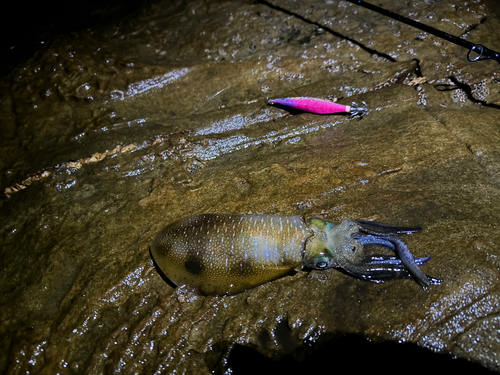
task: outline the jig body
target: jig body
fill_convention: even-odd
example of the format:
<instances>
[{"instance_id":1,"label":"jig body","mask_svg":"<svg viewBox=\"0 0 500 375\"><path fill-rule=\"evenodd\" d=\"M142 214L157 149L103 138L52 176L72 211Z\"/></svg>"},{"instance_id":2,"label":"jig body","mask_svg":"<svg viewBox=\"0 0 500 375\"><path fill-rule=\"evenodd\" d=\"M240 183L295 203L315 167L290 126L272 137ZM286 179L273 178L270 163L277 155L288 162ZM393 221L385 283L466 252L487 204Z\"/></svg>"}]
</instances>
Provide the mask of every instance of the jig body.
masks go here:
<instances>
[{"instance_id":1,"label":"jig body","mask_svg":"<svg viewBox=\"0 0 500 375\"><path fill-rule=\"evenodd\" d=\"M277 105L289 107L317 114L325 114L348 113L354 116L365 114L367 112L366 103L363 103L366 107L360 107L354 102L349 106L343 105L326 100L307 97L290 97L288 98L269 99L269 103L273 105Z\"/></svg>"}]
</instances>

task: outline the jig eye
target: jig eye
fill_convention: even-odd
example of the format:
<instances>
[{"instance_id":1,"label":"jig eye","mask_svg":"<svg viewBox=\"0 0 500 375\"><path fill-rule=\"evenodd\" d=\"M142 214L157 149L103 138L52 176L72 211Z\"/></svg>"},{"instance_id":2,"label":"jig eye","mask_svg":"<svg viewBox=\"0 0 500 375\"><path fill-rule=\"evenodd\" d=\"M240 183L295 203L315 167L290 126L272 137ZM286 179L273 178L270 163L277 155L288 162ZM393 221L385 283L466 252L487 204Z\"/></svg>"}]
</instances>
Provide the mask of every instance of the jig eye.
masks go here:
<instances>
[{"instance_id":1,"label":"jig eye","mask_svg":"<svg viewBox=\"0 0 500 375\"><path fill-rule=\"evenodd\" d=\"M327 267L328 263L324 261L320 261L316 263L316 267L322 269Z\"/></svg>"}]
</instances>

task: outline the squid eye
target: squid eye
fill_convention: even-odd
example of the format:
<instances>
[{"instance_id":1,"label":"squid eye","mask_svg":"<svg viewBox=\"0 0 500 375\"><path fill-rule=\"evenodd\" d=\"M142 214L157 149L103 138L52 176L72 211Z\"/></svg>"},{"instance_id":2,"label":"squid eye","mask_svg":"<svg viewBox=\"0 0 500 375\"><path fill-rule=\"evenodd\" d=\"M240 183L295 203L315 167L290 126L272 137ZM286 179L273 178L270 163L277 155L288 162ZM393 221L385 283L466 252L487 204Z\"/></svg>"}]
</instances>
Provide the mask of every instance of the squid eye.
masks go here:
<instances>
[{"instance_id":1,"label":"squid eye","mask_svg":"<svg viewBox=\"0 0 500 375\"><path fill-rule=\"evenodd\" d=\"M320 261L316 263L316 267L319 268L326 268L328 264L326 263L328 262Z\"/></svg>"},{"instance_id":2,"label":"squid eye","mask_svg":"<svg viewBox=\"0 0 500 375\"><path fill-rule=\"evenodd\" d=\"M356 248L357 247L350 245L352 246L348 246L347 249L348 250L352 252L355 252Z\"/></svg>"}]
</instances>

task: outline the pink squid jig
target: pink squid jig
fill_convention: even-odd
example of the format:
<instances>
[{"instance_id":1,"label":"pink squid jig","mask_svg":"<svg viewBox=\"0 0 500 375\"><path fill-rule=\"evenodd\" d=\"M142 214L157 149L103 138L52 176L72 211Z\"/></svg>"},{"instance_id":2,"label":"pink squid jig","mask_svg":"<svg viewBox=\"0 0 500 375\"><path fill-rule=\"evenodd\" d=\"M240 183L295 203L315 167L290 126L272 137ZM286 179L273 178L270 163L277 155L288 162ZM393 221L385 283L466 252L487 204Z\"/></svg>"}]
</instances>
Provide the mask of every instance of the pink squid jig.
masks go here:
<instances>
[{"instance_id":1,"label":"pink squid jig","mask_svg":"<svg viewBox=\"0 0 500 375\"><path fill-rule=\"evenodd\" d=\"M359 107L354 101L351 106L347 106L339 104L326 100L307 97L290 97L288 98L270 99L269 103L273 105L281 105L317 114L349 113L354 116L360 115L364 115L367 111L366 103L362 102L366 107Z\"/></svg>"}]
</instances>

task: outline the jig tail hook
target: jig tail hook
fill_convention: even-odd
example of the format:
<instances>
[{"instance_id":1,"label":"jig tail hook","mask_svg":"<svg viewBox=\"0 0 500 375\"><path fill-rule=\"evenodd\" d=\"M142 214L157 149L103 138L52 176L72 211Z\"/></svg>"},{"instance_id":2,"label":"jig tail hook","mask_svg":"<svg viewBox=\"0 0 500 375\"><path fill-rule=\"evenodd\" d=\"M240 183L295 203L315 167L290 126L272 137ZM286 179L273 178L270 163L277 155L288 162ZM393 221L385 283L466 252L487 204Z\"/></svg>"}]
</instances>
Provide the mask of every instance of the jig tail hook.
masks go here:
<instances>
[{"instance_id":1,"label":"jig tail hook","mask_svg":"<svg viewBox=\"0 0 500 375\"><path fill-rule=\"evenodd\" d=\"M351 105L350 112L352 116L359 116L361 117L365 115L368 111L368 107L366 102L364 101L363 102L362 101L363 107L361 107L355 102L354 101Z\"/></svg>"}]
</instances>

